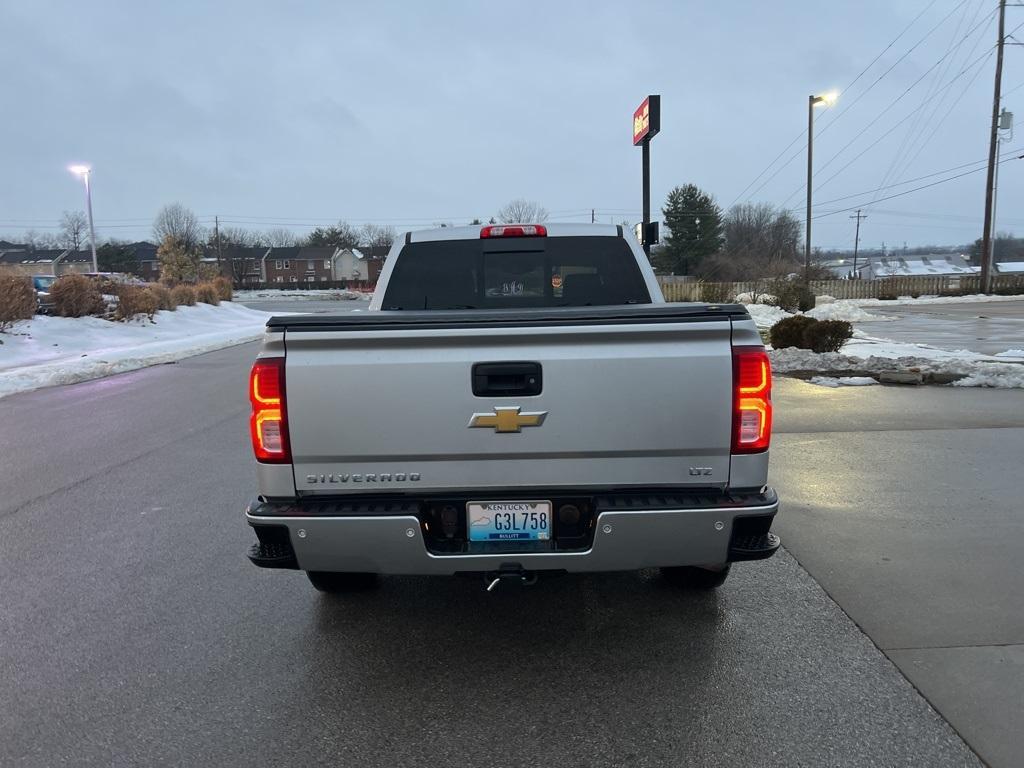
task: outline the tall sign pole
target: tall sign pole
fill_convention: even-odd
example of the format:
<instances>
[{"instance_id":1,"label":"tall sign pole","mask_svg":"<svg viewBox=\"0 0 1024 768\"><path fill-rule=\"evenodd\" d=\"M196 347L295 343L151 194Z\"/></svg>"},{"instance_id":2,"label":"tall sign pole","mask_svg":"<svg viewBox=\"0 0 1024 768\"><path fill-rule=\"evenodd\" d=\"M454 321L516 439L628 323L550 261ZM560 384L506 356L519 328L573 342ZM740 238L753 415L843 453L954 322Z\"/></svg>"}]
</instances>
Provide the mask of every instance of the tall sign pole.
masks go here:
<instances>
[{"instance_id":1,"label":"tall sign pole","mask_svg":"<svg viewBox=\"0 0 1024 768\"><path fill-rule=\"evenodd\" d=\"M1001 98L1001 77L1002 77L1006 0L999 0L999 14L994 94L990 134L990 142L987 175L984 220L981 255L980 293L988 293L991 285L992 255L992 234L994 177L998 159L997 155L999 116L999 109Z\"/></svg>"},{"instance_id":2,"label":"tall sign pole","mask_svg":"<svg viewBox=\"0 0 1024 768\"><path fill-rule=\"evenodd\" d=\"M650 218L650 141L660 130L660 95L649 95L633 113L633 144L641 146L642 150L643 219L641 243L645 252L649 257L651 244L656 241Z\"/></svg>"}]
</instances>

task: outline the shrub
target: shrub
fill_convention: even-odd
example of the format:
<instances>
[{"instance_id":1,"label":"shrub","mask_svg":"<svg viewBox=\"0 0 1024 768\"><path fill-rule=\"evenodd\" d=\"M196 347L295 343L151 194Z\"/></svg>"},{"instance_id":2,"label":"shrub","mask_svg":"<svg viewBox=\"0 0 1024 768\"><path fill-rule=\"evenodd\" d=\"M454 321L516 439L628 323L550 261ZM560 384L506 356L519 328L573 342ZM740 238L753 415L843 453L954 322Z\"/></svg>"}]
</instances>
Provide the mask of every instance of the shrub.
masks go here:
<instances>
[{"instance_id":1,"label":"shrub","mask_svg":"<svg viewBox=\"0 0 1024 768\"><path fill-rule=\"evenodd\" d=\"M884 288L879 291L877 298L883 301L895 301L898 297L895 291L887 288Z\"/></svg>"},{"instance_id":2,"label":"shrub","mask_svg":"<svg viewBox=\"0 0 1024 768\"><path fill-rule=\"evenodd\" d=\"M767 286L766 291L769 296L764 300L771 305L776 306L791 312L796 311L800 308L801 300L804 294L803 284L796 280L776 280Z\"/></svg>"},{"instance_id":3,"label":"shrub","mask_svg":"<svg viewBox=\"0 0 1024 768\"><path fill-rule=\"evenodd\" d=\"M853 335L853 327L850 322L838 320L829 320L819 321L815 320L804 327L802 342L799 346L817 353L830 352L838 352L842 347Z\"/></svg>"},{"instance_id":4,"label":"shrub","mask_svg":"<svg viewBox=\"0 0 1024 768\"><path fill-rule=\"evenodd\" d=\"M195 291L196 301L213 305L219 305L219 300L217 290L213 284L208 282L197 284Z\"/></svg>"},{"instance_id":5,"label":"shrub","mask_svg":"<svg viewBox=\"0 0 1024 768\"><path fill-rule=\"evenodd\" d=\"M719 304L728 302L731 298L729 285L722 283L710 283L701 281L699 289L700 301L712 304Z\"/></svg>"},{"instance_id":6,"label":"shrub","mask_svg":"<svg viewBox=\"0 0 1024 768\"><path fill-rule=\"evenodd\" d=\"M789 347L802 347L805 329L819 321L802 315L796 315L781 320L773 325L769 332L770 341L773 348L778 349Z\"/></svg>"},{"instance_id":7,"label":"shrub","mask_svg":"<svg viewBox=\"0 0 1024 768\"><path fill-rule=\"evenodd\" d=\"M119 299L115 313L115 319L124 320L130 319L141 313L151 319L159 307L158 299L151 291L146 288L138 286L125 285L119 287L117 295Z\"/></svg>"},{"instance_id":8,"label":"shrub","mask_svg":"<svg viewBox=\"0 0 1024 768\"><path fill-rule=\"evenodd\" d=\"M36 294L30 278L17 275L6 275L0 274L0 332L5 330L16 321L32 318L37 307Z\"/></svg>"},{"instance_id":9,"label":"shrub","mask_svg":"<svg viewBox=\"0 0 1024 768\"><path fill-rule=\"evenodd\" d=\"M802 288L799 294L798 307L799 311L806 312L814 308L816 304L816 298L812 291Z\"/></svg>"},{"instance_id":10,"label":"shrub","mask_svg":"<svg viewBox=\"0 0 1024 768\"><path fill-rule=\"evenodd\" d=\"M54 306L55 313L64 317L79 317L102 313L105 307L101 292L93 280L77 274L70 274L59 277L51 286L50 293Z\"/></svg>"},{"instance_id":11,"label":"shrub","mask_svg":"<svg viewBox=\"0 0 1024 768\"><path fill-rule=\"evenodd\" d=\"M174 287L171 291L172 302L177 306L195 306L197 298L195 289L189 285L182 284Z\"/></svg>"},{"instance_id":12,"label":"shrub","mask_svg":"<svg viewBox=\"0 0 1024 768\"><path fill-rule=\"evenodd\" d=\"M222 301L231 301L233 297L233 289L231 281L225 277L219 276L213 280L213 284L217 292L218 298Z\"/></svg>"},{"instance_id":13,"label":"shrub","mask_svg":"<svg viewBox=\"0 0 1024 768\"><path fill-rule=\"evenodd\" d=\"M159 279L159 284L171 290L180 284L180 281L171 277L163 275Z\"/></svg>"},{"instance_id":14,"label":"shrub","mask_svg":"<svg viewBox=\"0 0 1024 768\"><path fill-rule=\"evenodd\" d=\"M164 310L174 311L177 306L173 298L171 289L166 286L159 283L154 283L147 286L147 290L154 296L157 302L157 309Z\"/></svg>"}]
</instances>

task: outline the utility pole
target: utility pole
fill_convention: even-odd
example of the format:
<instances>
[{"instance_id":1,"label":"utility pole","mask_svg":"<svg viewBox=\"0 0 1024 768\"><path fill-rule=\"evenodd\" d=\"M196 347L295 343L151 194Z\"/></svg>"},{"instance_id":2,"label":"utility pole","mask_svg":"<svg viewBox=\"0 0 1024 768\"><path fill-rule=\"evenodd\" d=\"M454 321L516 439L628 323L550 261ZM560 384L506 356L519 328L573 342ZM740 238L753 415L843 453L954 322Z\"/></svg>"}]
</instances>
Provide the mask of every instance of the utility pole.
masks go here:
<instances>
[{"instance_id":1,"label":"utility pole","mask_svg":"<svg viewBox=\"0 0 1024 768\"><path fill-rule=\"evenodd\" d=\"M855 244L853 262L853 276L855 279L858 277L857 268L859 241L859 233L860 223L862 219L866 219L867 215L862 215L862 209L858 209L855 216L851 216L848 218L855 218L856 220Z\"/></svg>"},{"instance_id":2,"label":"utility pole","mask_svg":"<svg viewBox=\"0 0 1024 768\"><path fill-rule=\"evenodd\" d=\"M999 0L999 15L997 41L997 54L995 74L994 95L990 133L990 142L986 188L984 223L981 257L980 288L981 293L988 293L990 289L992 264L992 219L993 215L995 172L998 159L997 154L998 140L999 110L1001 99L1001 83L1003 62L1006 0Z\"/></svg>"},{"instance_id":3,"label":"utility pole","mask_svg":"<svg viewBox=\"0 0 1024 768\"><path fill-rule=\"evenodd\" d=\"M595 223L595 209L592 208L591 215L591 222L592 224Z\"/></svg>"}]
</instances>

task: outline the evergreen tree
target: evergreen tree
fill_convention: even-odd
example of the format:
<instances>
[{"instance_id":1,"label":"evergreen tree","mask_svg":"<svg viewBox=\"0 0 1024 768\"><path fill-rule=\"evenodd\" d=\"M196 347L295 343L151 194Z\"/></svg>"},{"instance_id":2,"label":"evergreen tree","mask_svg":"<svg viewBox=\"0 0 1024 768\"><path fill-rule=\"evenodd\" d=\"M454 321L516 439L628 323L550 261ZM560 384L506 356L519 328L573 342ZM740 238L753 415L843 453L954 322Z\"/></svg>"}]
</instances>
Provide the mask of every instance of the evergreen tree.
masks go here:
<instances>
[{"instance_id":1,"label":"evergreen tree","mask_svg":"<svg viewBox=\"0 0 1024 768\"><path fill-rule=\"evenodd\" d=\"M659 250L656 266L662 271L685 275L696 273L704 260L718 252L723 244L722 211L712 196L691 183L674 189L669 194L662 210L665 226L670 231L664 239L664 247Z\"/></svg>"}]
</instances>

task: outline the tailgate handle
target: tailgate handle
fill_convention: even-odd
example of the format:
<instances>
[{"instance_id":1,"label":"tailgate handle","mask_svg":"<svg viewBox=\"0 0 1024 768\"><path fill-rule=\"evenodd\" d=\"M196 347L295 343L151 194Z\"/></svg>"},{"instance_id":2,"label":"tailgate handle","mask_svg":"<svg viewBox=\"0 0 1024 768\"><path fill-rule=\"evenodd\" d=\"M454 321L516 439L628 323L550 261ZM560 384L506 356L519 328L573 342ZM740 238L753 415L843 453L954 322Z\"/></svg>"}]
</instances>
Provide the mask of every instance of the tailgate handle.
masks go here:
<instances>
[{"instance_id":1,"label":"tailgate handle","mask_svg":"<svg viewBox=\"0 0 1024 768\"><path fill-rule=\"evenodd\" d=\"M500 363L476 363L472 369L472 390L474 395L480 397L497 397L534 396L542 393L542 369L540 363L530 362L502 362Z\"/></svg>"}]
</instances>

